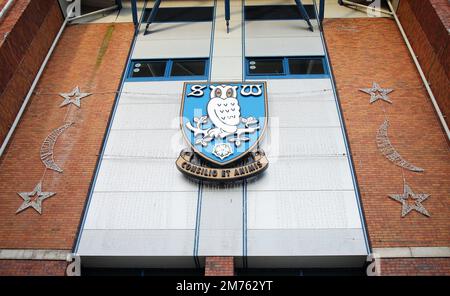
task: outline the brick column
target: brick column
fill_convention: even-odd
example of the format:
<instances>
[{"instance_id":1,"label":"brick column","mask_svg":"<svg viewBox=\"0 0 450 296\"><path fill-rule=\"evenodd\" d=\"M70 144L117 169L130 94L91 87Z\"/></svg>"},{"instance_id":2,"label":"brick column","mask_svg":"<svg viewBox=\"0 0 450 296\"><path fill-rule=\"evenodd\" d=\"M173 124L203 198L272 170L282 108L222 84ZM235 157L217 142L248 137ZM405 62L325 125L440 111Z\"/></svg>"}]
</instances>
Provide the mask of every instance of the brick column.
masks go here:
<instances>
[{"instance_id":1,"label":"brick column","mask_svg":"<svg viewBox=\"0 0 450 296\"><path fill-rule=\"evenodd\" d=\"M205 276L233 276L234 274L234 262L233 257L206 257L205 268Z\"/></svg>"}]
</instances>

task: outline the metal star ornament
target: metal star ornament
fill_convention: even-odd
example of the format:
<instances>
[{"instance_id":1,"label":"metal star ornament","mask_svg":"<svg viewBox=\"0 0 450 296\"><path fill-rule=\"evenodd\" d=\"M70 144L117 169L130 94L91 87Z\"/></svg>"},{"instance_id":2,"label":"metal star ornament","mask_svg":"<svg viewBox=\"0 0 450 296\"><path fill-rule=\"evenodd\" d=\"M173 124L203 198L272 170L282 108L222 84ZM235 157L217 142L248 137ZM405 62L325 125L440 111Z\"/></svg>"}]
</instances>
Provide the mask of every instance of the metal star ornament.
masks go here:
<instances>
[{"instance_id":1,"label":"metal star ornament","mask_svg":"<svg viewBox=\"0 0 450 296\"><path fill-rule=\"evenodd\" d=\"M17 209L16 214L25 210L26 209L30 207L34 208L39 214L42 214L42 202L46 199L56 194L57 193L51 192L42 192L42 184L40 181L35 187L33 191L31 192L21 192L17 194L24 200L24 201L21 206Z\"/></svg>"},{"instance_id":2,"label":"metal star ornament","mask_svg":"<svg viewBox=\"0 0 450 296\"><path fill-rule=\"evenodd\" d=\"M61 95L64 99L64 101L60 104L60 108L69 104L73 104L79 108L81 107L81 99L91 95L93 93L81 93L79 87L77 86L69 93L60 93L60 97Z\"/></svg>"},{"instance_id":3,"label":"metal star ornament","mask_svg":"<svg viewBox=\"0 0 450 296\"><path fill-rule=\"evenodd\" d=\"M361 91L370 95L371 96L370 100L370 104L374 103L375 102L380 99L391 104L392 104L392 101L390 101L388 94L395 90L393 89L387 89L381 88L379 84L375 82L373 82L372 88L368 88L358 89Z\"/></svg>"},{"instance_id":4,"label":"metal star ornament","mask_svg":"<svg viewBox=\"0 0 450 296\"><path fill-rule=\"evenodd\" d=\"M413 210L414 210L430 218L430 215L422 204L422 202L426 200L430 195L428 194L415 194L410 187L410 186L405 183L404 186L404 194L394 194L388 195L390 198L402 203L402 211L401 216L404 217ZM410 197L414 201L412 204L407 202Z\"/></svg>"}]
</instances>

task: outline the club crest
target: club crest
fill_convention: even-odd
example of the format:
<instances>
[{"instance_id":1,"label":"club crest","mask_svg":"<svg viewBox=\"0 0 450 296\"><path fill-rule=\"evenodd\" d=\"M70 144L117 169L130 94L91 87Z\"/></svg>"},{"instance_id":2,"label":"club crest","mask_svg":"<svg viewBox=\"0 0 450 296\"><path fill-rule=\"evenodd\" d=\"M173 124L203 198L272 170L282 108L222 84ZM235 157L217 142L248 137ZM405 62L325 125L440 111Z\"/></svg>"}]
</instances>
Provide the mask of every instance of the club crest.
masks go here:
<instances>
[{"instance_id":1,"label":"club crest","mask_svg":"<svg viewBox=\"0 0 450 296\"><path fill-rule=\"evenodd\" d=\"M252 175L264 169L268 163L262 151L257 149L258 144L264 134L267 124L268 111L267 106L266 86L265 82L253 82L237 83L185 83L184 88L181 107L181 129L185 139L192 149L193 153L181 152L180 157L191 164L190 171L194 165L199 173L202 168L223 167L233 163L245 156L251 156L253 160L265 162L263 166L258 170L258 163L248 168L244 166L237 176L231 172L226 180L241 179L248 175ZM195 153L209 164L201 167L190 162ZM228 169L215 169L216 173L221 173L226 177ZM186 167L181 167L182 163L177 160L177 166L182 172L186 172ZM208 178L207 173L203 172L202 177ZM214 177L223 180L222 176ZM209 173L214 174L213 169Z\"/></svg>"}]
</instances>

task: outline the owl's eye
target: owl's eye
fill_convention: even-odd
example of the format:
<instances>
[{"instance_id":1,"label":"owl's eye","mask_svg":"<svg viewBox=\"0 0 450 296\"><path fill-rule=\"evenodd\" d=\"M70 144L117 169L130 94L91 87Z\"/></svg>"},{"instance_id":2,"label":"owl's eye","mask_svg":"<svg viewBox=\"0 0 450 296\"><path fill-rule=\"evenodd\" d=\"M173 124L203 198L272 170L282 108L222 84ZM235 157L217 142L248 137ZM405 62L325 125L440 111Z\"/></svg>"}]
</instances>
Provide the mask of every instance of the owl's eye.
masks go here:
<instances>
[{"instance_id":1,"label":"owl's eye","mask_svg":"<svg viewBox=\"0 0 450 296\"><path fill-rule=\"evenodd\" d=\"M218 88L216 88L215 92L215 96L218 97L220 97L222 94L222 90Z\"/></svg>"},{"instance_id":2,"label":"owl's eye","mask_svg":"<svg viewBox=\"0 0 450 296\"><path fill-rule=\"evenodd\" d=\"M228 97L232 97L233 95L233 90L230 88L229 88L226 93L227 98Z\"/></svg>"}]
</instances>

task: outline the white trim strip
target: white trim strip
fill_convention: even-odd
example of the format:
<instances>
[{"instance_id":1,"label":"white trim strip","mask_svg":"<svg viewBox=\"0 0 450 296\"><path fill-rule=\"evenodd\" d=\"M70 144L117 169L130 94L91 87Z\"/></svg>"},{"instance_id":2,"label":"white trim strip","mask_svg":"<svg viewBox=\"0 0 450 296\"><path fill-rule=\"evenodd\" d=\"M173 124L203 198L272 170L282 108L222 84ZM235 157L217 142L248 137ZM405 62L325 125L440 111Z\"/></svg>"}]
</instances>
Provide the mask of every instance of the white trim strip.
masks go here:
<instances>
[{"instance_id":1,"label":"white trim strip","mask_svg":"<svg viewBox=\"0 0 450 296\"><path fill-rule=\"evenodd\" d=\"M47 250L25 249L0 249L0 260L51 260L66 261L67 257L71 252L70 250Z\"/></svg>"},{"instance_id":2,"label":"white trim strip","mask_svg":"<svg viewBox=\"0 0 450 296\"><path fill-rule=\"evenodd\" d=\"M450 247L402 247L400 248L373 248L373 254L377 255L380 258L439 258L445 258L450 257Z\"/></svg>"}]
</instances>

